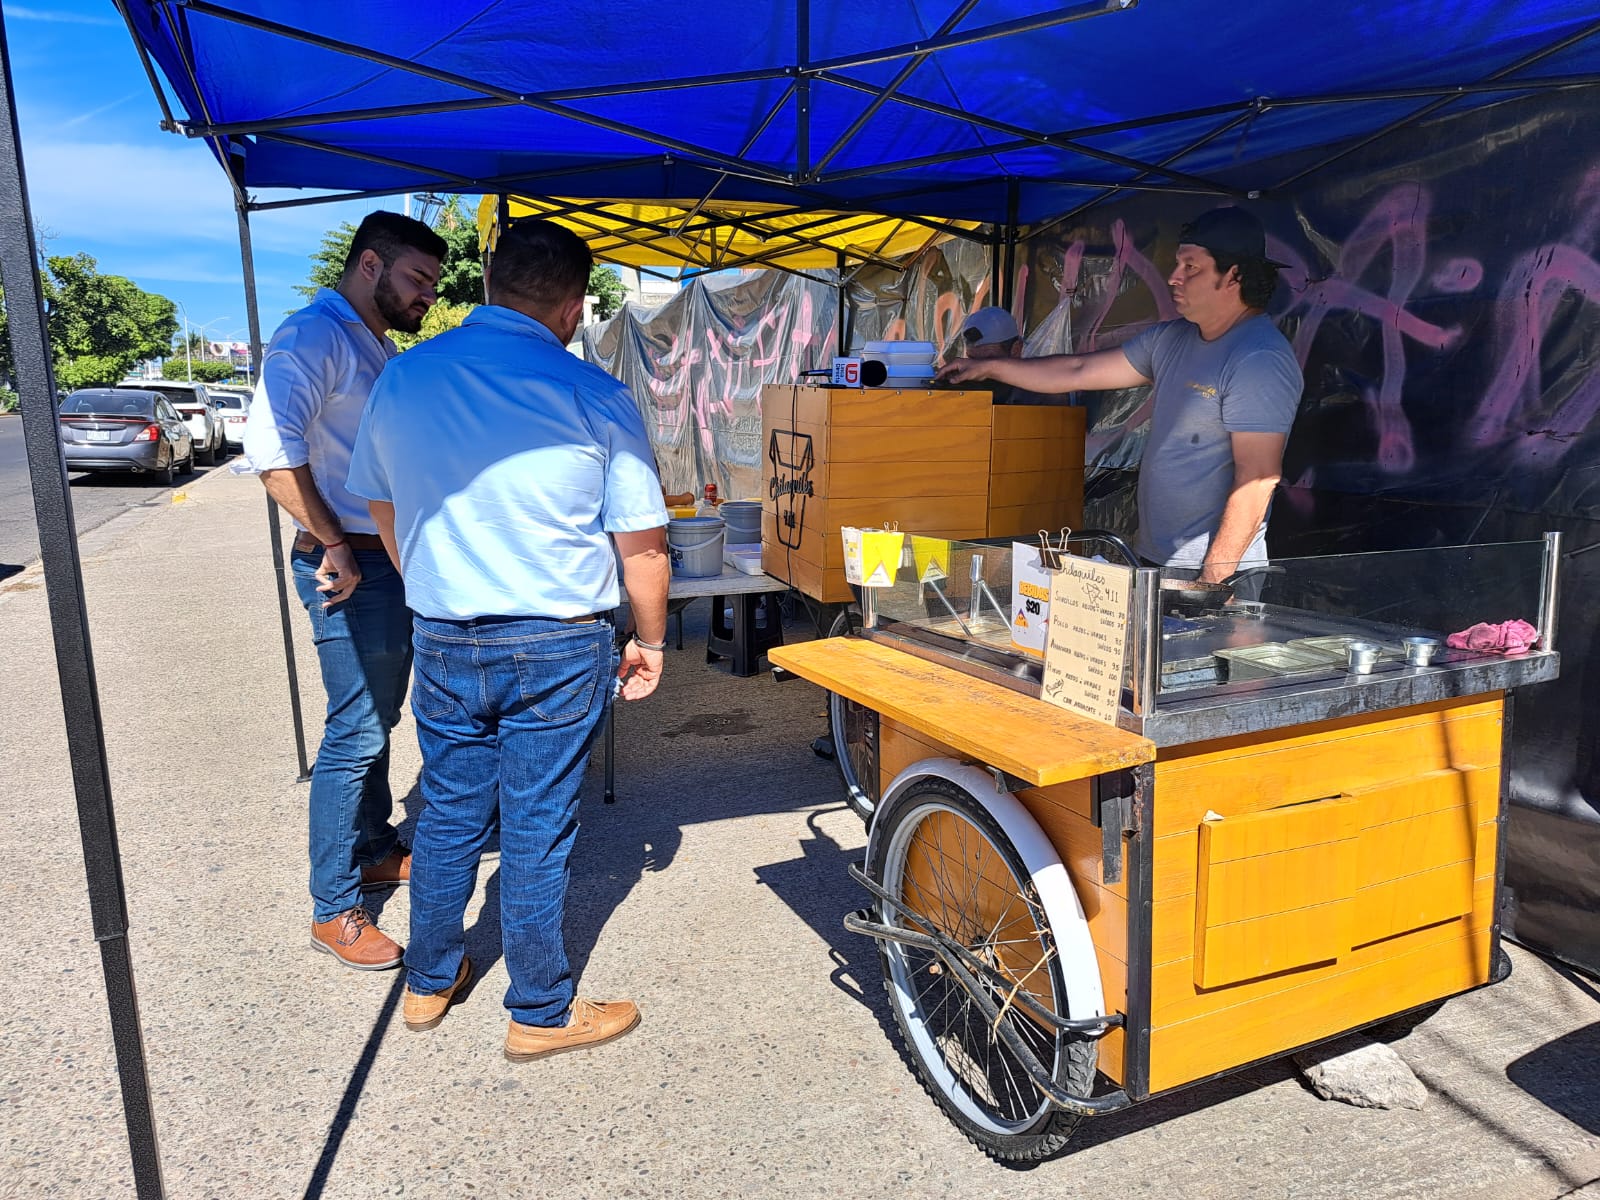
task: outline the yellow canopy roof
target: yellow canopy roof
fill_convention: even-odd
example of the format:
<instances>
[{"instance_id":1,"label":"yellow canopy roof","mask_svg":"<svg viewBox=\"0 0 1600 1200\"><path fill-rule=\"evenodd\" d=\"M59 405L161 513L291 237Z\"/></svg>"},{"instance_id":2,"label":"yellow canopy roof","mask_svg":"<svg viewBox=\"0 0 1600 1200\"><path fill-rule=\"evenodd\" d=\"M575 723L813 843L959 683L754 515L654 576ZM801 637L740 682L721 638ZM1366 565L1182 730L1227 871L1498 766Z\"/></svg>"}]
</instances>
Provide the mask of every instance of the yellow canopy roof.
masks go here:
<instances>
[{"instance_id":1,"label":"yellow canopy roof","mask_svg":"<svg viewBox=\"0 0 1600 1200\"><path fill-rule=\"evenodd\" d=\"M794 206L746 203L723 205L693 201L586 200L513 196L508 200L511 218L535 214L556 221L584 237L598 260L630 266L681 266L696 271L768 267L792 270L838 266L841 252L850 266L871 261L890 266L958 230L976 230L978 223L927 221L868 213L797 211ZM495 196L484 196L477 216L481 242L492 249L497 205Z\"/></svg>"}]
</instances>

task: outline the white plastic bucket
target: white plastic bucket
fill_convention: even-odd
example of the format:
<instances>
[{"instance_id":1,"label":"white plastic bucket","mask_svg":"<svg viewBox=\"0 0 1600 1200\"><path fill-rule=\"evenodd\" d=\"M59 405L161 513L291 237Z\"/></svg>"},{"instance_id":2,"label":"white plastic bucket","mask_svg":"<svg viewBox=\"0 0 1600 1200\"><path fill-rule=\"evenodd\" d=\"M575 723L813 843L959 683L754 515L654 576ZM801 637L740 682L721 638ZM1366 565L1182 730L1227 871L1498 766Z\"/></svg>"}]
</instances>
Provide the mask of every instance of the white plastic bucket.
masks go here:
<instances>
[{"instance_id":1,"label":"white plastic bucket","mask_svg":"<svg viewBox=\"0 0 1600 1200\"><path fill-rule=\"evenodd\" d=\"M757 543L761 542L761 526L762 506L759 501L725 501L718 509L726 528L724 544L731 545Z\"/></svg>"},{"instance_id":2,"label":"white plastic bucket","mask_svg":"<svg viewBox=\"0 0 1600 1200\"><path fill-rule=\"evenodd\" d=\"M705 578L719 576L722 571L722 557L724 534L724 523L721 517L692 517L688 518L672 518L668 524L668 544L673 574L687 578Z\"/></svg>"}]
</instances>

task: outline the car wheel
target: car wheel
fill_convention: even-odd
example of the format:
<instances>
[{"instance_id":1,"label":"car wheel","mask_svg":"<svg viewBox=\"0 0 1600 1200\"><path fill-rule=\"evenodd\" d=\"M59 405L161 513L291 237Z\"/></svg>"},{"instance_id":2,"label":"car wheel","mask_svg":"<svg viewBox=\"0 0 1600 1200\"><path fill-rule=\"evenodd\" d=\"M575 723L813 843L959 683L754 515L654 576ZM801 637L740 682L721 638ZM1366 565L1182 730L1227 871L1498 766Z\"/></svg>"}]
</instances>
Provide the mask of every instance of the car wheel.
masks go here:
<instances>
[{"instance_id":1,"label":"car wheel","mask_svg":"<svg viewBox=\"0 0 1600 1200\"><path fill-rule=\"evenodd\" d=\"M200 460L202 465L214 465L217 459L217 452L214 446L208 445L207 449L203 452L203 456Z\"/></svg>"},{"instance_id":2,"label":"car wheel","mask_svg":"<svg viewBox=\"0 0 1600 1200\"><path fill-rule=\"evenodd\" d=\"M169 455L166 466L157 470L155 474L162 487L170 487L174 483L176 455Z\"/></svg>"}]
</instances>

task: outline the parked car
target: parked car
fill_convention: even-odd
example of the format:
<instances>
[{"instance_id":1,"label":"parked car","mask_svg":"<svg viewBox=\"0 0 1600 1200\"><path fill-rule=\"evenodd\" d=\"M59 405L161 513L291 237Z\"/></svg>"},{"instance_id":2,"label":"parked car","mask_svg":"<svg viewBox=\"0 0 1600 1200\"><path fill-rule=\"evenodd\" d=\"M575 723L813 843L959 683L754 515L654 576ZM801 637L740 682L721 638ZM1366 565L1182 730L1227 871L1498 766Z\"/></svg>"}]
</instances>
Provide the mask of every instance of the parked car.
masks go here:
<instances>
[{"instance_id":1,"label":"parked car","mask_svg":"<svg viewBox=\"0 0 1600 1200\"><path fill-rule=\"evenodd\" d=\"M205 385L197 382L157 380L137 383L123 382L117 387L153 391L166 397L190 427L199 462L209 465L226 456L224 421Z\"/></svg>"},{"instance_id":2,"label":"parked car","mask_svg":"<svg viewBox=\"0 0 1600 1200\"><path fill-rule=\"evenodd\" d=\"M74 390L61 405L59 421L67 469L79 471L120 471L155 474L164 485L171 485L175 474L188 474L194 470L195 442L188 426L165 396L153 391L120 387Z\"/></svg>"},{"instance_id":3,"label":"parked car","mask_svg":"<svg viewBox=\"0 0 1600 1200\"><path fill-rule=\"evenodd\" d=\"M251 388L226 385L213 385L208 387L208 391L216 405L223 420L227 448L242 451L247 416L253 393Z\"/></svg>"}]
</instances>

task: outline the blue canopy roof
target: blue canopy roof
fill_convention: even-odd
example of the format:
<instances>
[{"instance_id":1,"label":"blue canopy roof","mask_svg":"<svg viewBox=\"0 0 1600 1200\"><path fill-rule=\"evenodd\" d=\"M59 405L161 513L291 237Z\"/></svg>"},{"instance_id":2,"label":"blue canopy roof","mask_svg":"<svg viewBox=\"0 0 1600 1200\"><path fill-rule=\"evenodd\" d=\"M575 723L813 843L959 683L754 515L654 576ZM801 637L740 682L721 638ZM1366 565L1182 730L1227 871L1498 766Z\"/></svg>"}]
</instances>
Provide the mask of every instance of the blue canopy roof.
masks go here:
<instances>
[{"instance_id":1,"label":"blue canopy roof","mask_svg":"<svg viewBox=\"0 0 1600 1200\"><path fill-rule=\"evenodd\" d=\"M1030 225L1129 187L1241 195L1278 189L1337 150L1450 105L1450 112L1543 88L1600 85L1600 26L1593 0L1354 0L1310 6L1303 1L1101 0L1050 9L1033 0L881 0L855 4L793 0L611 0L591 7L524 0L438 0L412 5L383 0L127 0L130 27L166 77L183 131L209 139L246 189L517 191L544 195L773 202L826 210L862 210Z\"/></svg>"}]
</instances>

